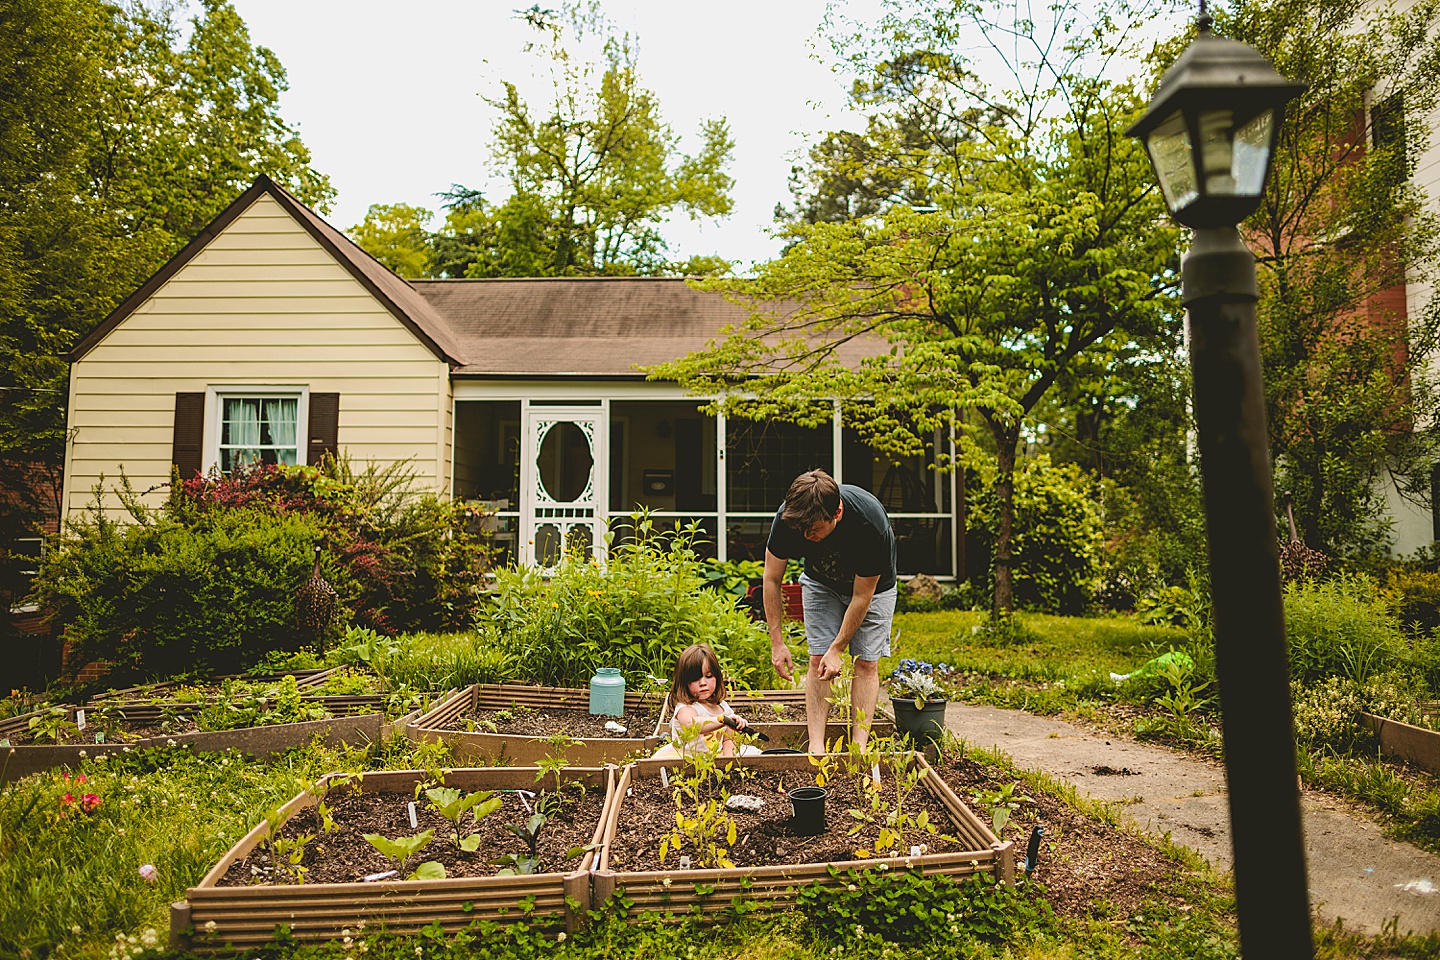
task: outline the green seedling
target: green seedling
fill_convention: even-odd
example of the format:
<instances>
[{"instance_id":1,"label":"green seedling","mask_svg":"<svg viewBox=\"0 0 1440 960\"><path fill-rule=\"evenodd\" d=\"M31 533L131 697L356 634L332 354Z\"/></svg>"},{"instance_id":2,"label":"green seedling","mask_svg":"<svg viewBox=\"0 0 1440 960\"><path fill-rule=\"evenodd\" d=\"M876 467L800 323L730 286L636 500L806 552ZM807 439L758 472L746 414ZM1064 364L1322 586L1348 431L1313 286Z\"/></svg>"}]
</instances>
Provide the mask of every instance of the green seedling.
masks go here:
<instances>
[{"instance_id":1,"label":"green seedling","mask_svg":"<svg viewBox=\"0 0 1440 960\"><path fill-rule=\"evenodd\" d=\"M505 829L513 833L527 844L527 854L506 854L489 862L502 866L496 876L529 875L547 872L562 863L567 862L593 849L593 845L572 847L556 863L543 864L538 847L539 837L544 827L551 819L544 814L537 812L532 815L524 826L506 824Z\"/></svg>"},{"instance_id":2,"label":"green seedling","mask_svg":"<svg viewBox=\"0 0 1440 960\"><path fill-rule=\"evenodd\" d=\"M279 830L285 818L279 808L273 808L265 813L266 830L263 842L270 857L272 879L278 881L286 873L298 883L304 883L304 876L308 869L302 865L305 848L314 838L314 834L306 834L291 838L281 837Z\"/></svg>"},{"instance_id":3,"label":"green seedling","mask_svg":"<svg viewBox=\"0 0 1440 960\"><path fill-rule=\"evenodd\" d=\"M991 814L994 833L999 836L1014 810L1018 809L1024 803L1033 802L1032 798L1022 795L1018 795L1014 792L1020 785L1016 782L991 791L979 791L974 796L974 802L986 808Z\"/></svg>"},{"instance_id":4,"label":"green seedling","mask_svg":"<svg viewBox=\"0 0 1440 960\"><path fill-rule=\"evenodd\" d=\"M364 834L363 838L373 846L383 855L396 862L398 872L403 875L407 861L432 841L434 832L432 828L408 837L388 838L379 834ZM443 879L446 875L443 865L433 860L420 863L414 872L408 875L405 879Z\"/></svg>"},{"instance_id":5,"label":"green seedling","mask_svg":"<svg viewBox=\"0 0 1440 960\"><path fill-rule=\"evenodd\" d=\"M478 848L481 838L477 833L462 838L460 834L460 821L466 810L473 810L474 818L477 822L500 808L503 800L489 791L481 791L465 795L458 789L443 787L426 789L425 794L434 810L451 822L454 828L453 837L457 849L466 852L473 852Z\"/></svg>"}]
</instances>

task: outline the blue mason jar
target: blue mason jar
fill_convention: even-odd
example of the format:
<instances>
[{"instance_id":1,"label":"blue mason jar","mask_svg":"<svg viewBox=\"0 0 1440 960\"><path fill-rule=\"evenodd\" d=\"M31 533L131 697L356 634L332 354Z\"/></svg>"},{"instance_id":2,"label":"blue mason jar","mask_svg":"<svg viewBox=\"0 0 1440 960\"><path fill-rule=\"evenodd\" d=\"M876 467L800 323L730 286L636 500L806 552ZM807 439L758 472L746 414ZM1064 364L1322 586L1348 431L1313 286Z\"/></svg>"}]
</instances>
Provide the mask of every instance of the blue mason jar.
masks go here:
<instances>
[{"instance_id":1,"label":"blue mason jar","mask_svg":"<svg viewBox=\"0 0 1440 960\"><path fill-rule=\"evenodd\" d=\"M608 667L599 667L589 683L589 713L595 715L623 716L624 711L625 681L618 668Z\"/></svg>"}]
</instances>

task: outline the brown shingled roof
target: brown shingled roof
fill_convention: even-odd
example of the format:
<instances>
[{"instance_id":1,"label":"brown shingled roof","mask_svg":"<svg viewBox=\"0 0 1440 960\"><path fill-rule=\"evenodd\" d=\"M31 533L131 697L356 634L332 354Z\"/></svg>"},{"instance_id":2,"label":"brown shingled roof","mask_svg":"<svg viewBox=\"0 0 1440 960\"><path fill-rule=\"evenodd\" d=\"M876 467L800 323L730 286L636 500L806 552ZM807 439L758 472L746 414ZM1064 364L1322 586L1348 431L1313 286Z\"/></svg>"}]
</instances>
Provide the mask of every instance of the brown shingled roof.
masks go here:
<instances>
[{"instance_id":1,"label":"brown shingled roof","mask_svg":"<svg viewBox=\"0 0 1440 960\"><path fill-rule=\"evenodd\" d=\"M480 280L416 280L411 283L447 322L470 363L455 370L455 376L642 376L635 367L673 360L703 346L726 325L744 322L747 312L716 293L695 290L681 278L626 277L622 278L552 278Z\"/></svg>"}]
</instances>

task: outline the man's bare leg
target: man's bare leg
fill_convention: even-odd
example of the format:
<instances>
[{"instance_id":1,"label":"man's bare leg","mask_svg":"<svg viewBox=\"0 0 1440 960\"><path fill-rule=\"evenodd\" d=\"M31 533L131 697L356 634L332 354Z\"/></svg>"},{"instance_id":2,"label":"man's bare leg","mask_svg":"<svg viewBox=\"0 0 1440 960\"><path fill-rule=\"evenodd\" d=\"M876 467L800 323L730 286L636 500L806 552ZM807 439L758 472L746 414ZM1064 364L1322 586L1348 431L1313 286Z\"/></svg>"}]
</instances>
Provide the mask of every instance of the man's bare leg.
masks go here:
<instances>
[{"instance_id":1,"label":"man's bare leg","mask_svg":"<svg viewBox=\"0 0 1440 960\"><path fill-rule=\"evenodd\" d=\"M853 716L852 740L855 745L863 748L866 744L875 713L879 692L878 661L855 659L853 663L854 673L851 690L851 704Z\"/></svg>"},{"instance_id":2,"label":"man's bare leg","mask_svg":"<svg viewBox=\"0 0 1440 960\"><path fill-rule=\"evenodd\" d=\"M806 680L806 700L807 722L809 740L808 751L812 754L822 754L826 752L825 733L830 707L831 680L822 680L818 677L822 657L811 655Z\"/></svg>"}]
</instances>

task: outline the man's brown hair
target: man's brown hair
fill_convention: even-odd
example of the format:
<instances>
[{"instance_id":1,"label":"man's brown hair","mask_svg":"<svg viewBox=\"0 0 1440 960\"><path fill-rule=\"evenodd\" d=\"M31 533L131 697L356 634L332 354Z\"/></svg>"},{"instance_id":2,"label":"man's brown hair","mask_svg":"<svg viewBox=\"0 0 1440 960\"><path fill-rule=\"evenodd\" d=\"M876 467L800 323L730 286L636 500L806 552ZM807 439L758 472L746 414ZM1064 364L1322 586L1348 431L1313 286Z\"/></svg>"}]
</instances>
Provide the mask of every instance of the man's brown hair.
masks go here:
<instances>
[{"instance_id":1,"label":"man's brown hair","mask_svg":"<svg viewBox=\"0 0 1440 960\"><path fill-rule=\"evenodd\" d=\"M783 521L790 527L802 533L809 531L815 524L833 519L840 508L841 498L838 484L825 470L815 469L799 475L792 483L784 498Z\"/></svg>"}]
</instances>

